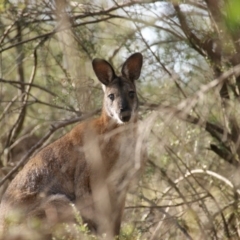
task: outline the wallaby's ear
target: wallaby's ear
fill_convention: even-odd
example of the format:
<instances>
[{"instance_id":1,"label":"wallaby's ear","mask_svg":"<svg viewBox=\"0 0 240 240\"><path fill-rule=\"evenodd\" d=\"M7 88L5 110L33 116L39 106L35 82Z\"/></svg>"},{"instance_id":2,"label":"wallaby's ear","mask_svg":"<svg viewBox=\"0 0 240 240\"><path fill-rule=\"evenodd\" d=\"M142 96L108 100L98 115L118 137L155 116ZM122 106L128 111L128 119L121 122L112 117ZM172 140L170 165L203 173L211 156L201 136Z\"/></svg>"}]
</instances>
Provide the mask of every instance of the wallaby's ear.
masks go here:
<instances>
[{"instance_id":1,"label":"wallaby's ear","mask_svg":"<svg viewBox=\"0 0 240 240\"><path fill-rule=\"evenodd\" d=\"M140 76L143 59L143 58L141 53L135 53L129 57L125 62L123 65L122 70L122 75L131 81L137 80L139 77Z\"/></svg>"},{"instance_id":2,"label":"wallaby's ear","mask_svg":"<svg viewBox=\"0 0 240 240\"><path fill-rule=\"evenodd\" d=\"M107 86L115 77L116 76L114 71L111 65L106 61L105 60L96 58L92 62L93 69L96 75L101 83Z\"/></svg>"}]
</instances>

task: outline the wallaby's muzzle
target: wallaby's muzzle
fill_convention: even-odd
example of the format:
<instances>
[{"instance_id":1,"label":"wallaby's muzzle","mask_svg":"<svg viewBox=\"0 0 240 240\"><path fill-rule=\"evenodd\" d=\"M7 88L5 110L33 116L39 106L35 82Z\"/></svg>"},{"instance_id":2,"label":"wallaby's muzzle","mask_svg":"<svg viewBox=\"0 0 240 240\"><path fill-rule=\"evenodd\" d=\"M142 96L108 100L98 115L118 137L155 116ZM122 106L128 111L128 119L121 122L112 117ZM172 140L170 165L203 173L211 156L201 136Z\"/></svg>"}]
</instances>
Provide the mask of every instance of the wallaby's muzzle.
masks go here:
<instances>
[{"instance_id":1,"label":"wallaby's muzzle","mask_svg":"<svg viewBox=\"0 0 240 240\"><path fill-rule=\"evenodd\" d=\"M131 118L131 111L127 110L120 113L120 120L123 122L128 122Z\"/></svg>"}]
</instances>

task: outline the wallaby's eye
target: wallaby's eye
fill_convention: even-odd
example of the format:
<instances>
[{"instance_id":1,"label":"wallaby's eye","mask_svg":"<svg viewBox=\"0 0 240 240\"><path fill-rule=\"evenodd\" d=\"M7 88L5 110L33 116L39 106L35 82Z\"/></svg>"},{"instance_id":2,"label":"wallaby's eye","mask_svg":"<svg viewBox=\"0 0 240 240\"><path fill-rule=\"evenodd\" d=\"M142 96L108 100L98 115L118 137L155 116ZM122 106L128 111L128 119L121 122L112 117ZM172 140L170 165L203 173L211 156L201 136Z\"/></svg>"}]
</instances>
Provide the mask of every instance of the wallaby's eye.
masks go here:
<instances>
[{"instance_id":1,"label":"wallaby's eye","mask_svg":"<svg viewBox=\"0 0 240 240\"><path fill-rule=\"evenodd\" d=\"M113 102L114 98L114 94L109 94L108 96Z\"/></svg>"},{"instance_id":2,"label":"wallaby's eye","mask_svg":"<svg viewBox=\"0 0 240 240\"><path fill-rule=\"evenodd\" d=\"M135 92L133 91L129 91L129 96L130 98L134 98Z\"/></svg>"}]
</instances>

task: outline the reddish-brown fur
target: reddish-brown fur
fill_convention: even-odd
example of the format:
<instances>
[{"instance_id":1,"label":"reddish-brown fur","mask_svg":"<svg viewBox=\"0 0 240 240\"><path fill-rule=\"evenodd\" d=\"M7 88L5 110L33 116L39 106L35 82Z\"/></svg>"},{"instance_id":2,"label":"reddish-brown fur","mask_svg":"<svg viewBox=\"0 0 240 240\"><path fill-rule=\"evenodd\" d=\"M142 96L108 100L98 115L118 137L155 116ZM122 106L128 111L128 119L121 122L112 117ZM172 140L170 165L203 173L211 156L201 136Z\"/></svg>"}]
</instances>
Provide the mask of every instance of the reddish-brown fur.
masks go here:
<instances>
[{"instance_id":1,"label":"reddish-brown fur","mask_svg":"<svg viewBox=\"0 0 240 240\"><path fill-rule=\"evenodd\" d=\"M119 234L120 227L127 189L133 172L136 136L137 108L137 99L134 81L139 77L142 63L142 57L140 53L135 53L123 64L122 77L117 77L110 64L103 60L97 59L93 61L93 68L98 78L104 85L105 93L103 110L99 118L80 123L64 136L44 148L26 164L10 184L3 197L0 208L0 223L3 229L7 228L5 220L12 212L20 211L22 215L28 219L35 217L46 220L52 226L57 223L72 220L73 215L70 203L74 203L80 212L83 219L88 225L90 229L100 235L104 233L111 237ZM112 98L111 94L114 94L114 100Z\"/></svg>"}]
</instances>

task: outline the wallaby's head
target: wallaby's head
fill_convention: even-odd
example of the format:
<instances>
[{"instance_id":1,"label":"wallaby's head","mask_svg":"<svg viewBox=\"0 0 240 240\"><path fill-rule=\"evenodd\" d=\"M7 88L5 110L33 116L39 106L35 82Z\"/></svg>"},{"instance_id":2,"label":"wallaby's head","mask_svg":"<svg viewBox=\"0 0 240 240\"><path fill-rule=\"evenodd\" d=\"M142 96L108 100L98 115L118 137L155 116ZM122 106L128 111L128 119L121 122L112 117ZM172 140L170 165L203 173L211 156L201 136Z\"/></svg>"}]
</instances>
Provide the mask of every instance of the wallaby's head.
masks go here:
<instances>
[{"instance_id":1,"label":"wallaby's head","mask_svg":"<svg viewBox=\"0 0 240 240\"><path fill-rule=\"evenodd\" d=\"M142 64L142 57L141 53L133 53L125 62L122 67L121 76L117 76L112 66L106 61L102 59L94 59L92 63L94 71L100 82L102 83L104 92L104 101L103 105L107 115L113 119L119 124L121 124L129 121L133 118L136 113L138 106L138 101L134 81L138 79L140 75Z\"/></svg>"}]
</instances>

